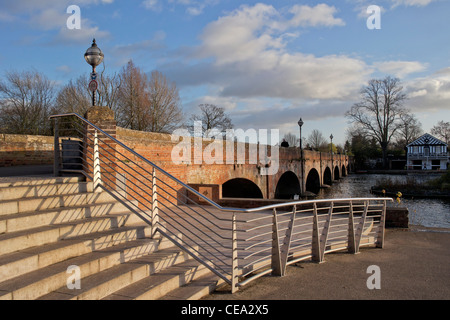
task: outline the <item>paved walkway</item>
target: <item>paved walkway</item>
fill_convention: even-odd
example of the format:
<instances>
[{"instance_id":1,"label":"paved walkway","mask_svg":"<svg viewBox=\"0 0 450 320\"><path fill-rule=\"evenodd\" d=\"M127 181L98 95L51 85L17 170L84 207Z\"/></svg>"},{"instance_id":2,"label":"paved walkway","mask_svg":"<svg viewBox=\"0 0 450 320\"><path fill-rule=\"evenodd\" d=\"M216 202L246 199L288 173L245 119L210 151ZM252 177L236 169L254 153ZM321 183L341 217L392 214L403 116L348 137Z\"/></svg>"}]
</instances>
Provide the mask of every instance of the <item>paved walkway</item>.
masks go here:
<instances>
[{"instance_id":1,"label":"paved walkway","mask_svg":"<svg viewBox=\"0 0 450 320\"><path fill-rule=\"evenodd\" d=\"M425 230L412 227L408 230L402 229L387 229L385 240L385 248L381 249L371 248L361 248L361 253L356 255L345 253L333 253L325 255L325 263L317 264L310 262L303 262L288 267L287 274L284 278L265 276L251 283L236 293L232 295L227 291L214 293L205 300L324 300L330 299L335 300L345 299L406 300L415 299L426 300L430 299L439 300L450 300L450 229ZM367 273L367 268L372 265L377 265L380 269L380 280L381 288L369 290L367 286L367 280L372 274Z\"/></svg>"}]
</instances>

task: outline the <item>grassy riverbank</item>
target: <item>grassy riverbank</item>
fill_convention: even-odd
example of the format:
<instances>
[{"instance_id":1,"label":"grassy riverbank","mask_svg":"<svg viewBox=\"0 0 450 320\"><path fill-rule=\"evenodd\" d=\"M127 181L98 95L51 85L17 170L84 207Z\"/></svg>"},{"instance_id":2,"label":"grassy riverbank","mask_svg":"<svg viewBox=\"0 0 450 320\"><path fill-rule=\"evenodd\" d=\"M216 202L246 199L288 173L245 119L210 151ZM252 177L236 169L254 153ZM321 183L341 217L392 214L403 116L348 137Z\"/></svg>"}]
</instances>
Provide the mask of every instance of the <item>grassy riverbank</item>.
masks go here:
<instances>
[{"instance_id":1,"label":"grassy riverbank","mask_svg":"<svg viewBox=\"0 0 450 320\"><path fill-rule=\"evenodd\" d=\"M372 193L379 194L384 194L388 196L397 196L400 191L402 197L450 197L450 170L447 170L447 172L438 178L427 181L420 181L416 176L409 176L403 181L399 181L388 177L384 177L376 181L376 185L372 186Z\"/></svg>"}]
</instances>

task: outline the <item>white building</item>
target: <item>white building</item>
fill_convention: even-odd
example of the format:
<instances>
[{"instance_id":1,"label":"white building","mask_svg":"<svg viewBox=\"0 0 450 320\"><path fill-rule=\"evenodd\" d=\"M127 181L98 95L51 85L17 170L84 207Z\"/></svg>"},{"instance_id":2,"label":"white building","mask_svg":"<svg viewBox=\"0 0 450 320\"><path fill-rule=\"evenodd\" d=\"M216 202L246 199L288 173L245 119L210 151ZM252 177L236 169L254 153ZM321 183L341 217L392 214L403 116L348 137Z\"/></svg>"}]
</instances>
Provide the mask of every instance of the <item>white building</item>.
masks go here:
<instances>
[{"instance_id":1,"label":"white building","mask_svg":"<svg viewBox=\"0 0 450 320\"><path fill-rule=\"evenodd\" d=\"M438 139L427 133L426 133L411 143L407 145L407 170L446 170L449 160L448 147L446 143Z\"/></svg>"}]
</instances>

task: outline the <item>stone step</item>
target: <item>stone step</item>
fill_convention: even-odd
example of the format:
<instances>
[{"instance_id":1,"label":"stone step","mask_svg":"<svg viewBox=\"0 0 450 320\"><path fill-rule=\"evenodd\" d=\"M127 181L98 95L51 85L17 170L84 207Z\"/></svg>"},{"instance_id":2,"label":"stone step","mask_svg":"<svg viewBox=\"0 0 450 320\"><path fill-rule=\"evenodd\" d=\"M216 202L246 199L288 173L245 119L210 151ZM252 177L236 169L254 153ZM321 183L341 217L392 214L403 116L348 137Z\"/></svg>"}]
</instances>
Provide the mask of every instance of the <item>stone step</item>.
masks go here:
<instances>
[{"instance_id":1,"label":"stone step","mask_svg":"<svg viewBox=\"0 0 450 320\"><path fill-rule=\"evenodd\" d=\"M6 215L20 213L37 211L62 207L67 207L78 206L88 204L95 204L116 201L109 193L105 192L91 193L93 192L83 192L64 195L56 195L45 197L34 197L21 199L7 200L0 201L0 215Z\"/></svg>"},{"instance_id":2,"label":"stone step","mask_svg":"<svg viewBox=\"0 0 450 320\"><path fill-rule=\"evenodd\" d=\"M192 281L185 285L173 290L159 299L161 300L199 300L207 296L216 290L217 288L225 283L225 281L211 272L199 278Z\"/></svg>"},{"instance_id":3,"label":"stone step","mask_svg":"<svg viewBox=\"0 0 450 320\"><path fill-rule=\"evenodd\" d=\"M22 176L24 177L18 176L20 177L3 177L0 181L0 188L7 187L31 186L36 185L46 185L58 183L74 183L83 182L84 178L78 177L32 177Z\"/></svg>"},{"instance_id":4,"label":"stone step","mask_svg":"<svg viewBox=\"0 0 450 320\"><path fill-rule=\"evenodd\" d=\"M161 271L163 269L182 262L186 261L189 257L178 248L171 248L158 251L137 259L129 261L100 272L81 279L80 286L80 290L70 289L65 285L55 291L41 297L39 300L99 300L113 293Z\"/></svg>"},{"instance_id":5,"label":"stone step","mask_svg":"<svg viewBox=\"0 0 450 320\"><path fill-rule=\"evenodd\" d=\"M2 282L0 284L0 300L30 300L37 299L63 287L67 287L68 278L72 275L67 272L70 266L78 266L81 277L81 283L88 277L92 275L129 261L146 254L151 250L159 250L159 245L164 248L172 245L171 243L157 239L146 239L154 244L148 244L147 241L142 241L138 239L125 242L112 247L101 249L53 264L48 266Z\"/></svg>"},{"instance_id":6,"label":"stone step","mask_svg":"<svg viewBox=\"0 0 450 320\"><path fill-rule=\"evenodd\" d=\"M192 258L185 262L172 266L157 273L149 277L147 277L116 292L115 293L105 297L104 300L156 300L161 298L165 295L185 284L209 273L211 271Z\"/></svg>"},{"instance_id":7,"label":"stone step","mask_svg":"<svg viewBox=\"0 0 450 320\"><path fill-rule=\"evenodd\" d=\"M93 233L87 236L74 237L71 239L48 244L14 252L0 256L0 279L4 281L47 266L75 257L98 250L104 249L124 243L128 241L136 241L150 235L150 228L145 226L136 226L134 227L126 227ZM159 247L165 248L173 245L168 239L160 239L157 243ZM155 246L154 242L148 242L149 250ZM157 249L153 248L153 252Z\"/></svg>"},{"instance_id":8,"label":"stone step","mask_svg":"<svg viewBox=\"0 0 450 320\"><path fill-rule=\"evenodd\" d=\"M0 201L7 200L30 198L43 197L58 195L72 194L84 192L93 192L93 182L75 182L73 183L62 183L44 184L30 185L14 186L0 187Z\"/></svg>"},{"instance_id":9,"label":"stone step","mask_svg":"<svg viewBox=\"0 0 450 320\"><path fill-rule=\"evenodd\" d=\"M77 206L46 209L46 210L18 213L0 216L0 234L24 230L34 227L68 222L85 218L104 216L110 214L114 214L126 212L128 209L125 205L119 202L105 202L107 203L81 205Z\"/></svg>"},{"instance_id":10,"label":"stone step","mask_svg":"<svg viewBox=\"0 0 450 320\"><path fill-rule=\"evenodd\" d=\"M111 229L115 229L125 225L131 214L132 213L126 213L124 214L119 214L82 219L69 222L52 225L47 225L20 231L0 234L0 255L6 254L25 249L56 242L63 239L68 239L83 235L89 235L94 232L104 231Z\"/></svg>"}]
</instances>

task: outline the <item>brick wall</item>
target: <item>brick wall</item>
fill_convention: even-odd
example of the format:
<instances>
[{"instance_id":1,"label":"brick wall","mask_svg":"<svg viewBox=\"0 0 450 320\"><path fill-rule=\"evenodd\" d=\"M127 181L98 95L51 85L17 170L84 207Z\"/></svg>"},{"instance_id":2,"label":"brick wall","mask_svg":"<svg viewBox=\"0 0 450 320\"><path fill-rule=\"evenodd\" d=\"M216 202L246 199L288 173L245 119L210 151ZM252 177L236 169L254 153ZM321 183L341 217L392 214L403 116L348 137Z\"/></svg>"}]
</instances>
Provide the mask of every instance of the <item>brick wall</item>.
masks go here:
<instances>
[{"instance_id":1,"label":"brick wall","mask_svg":"<svg viewBox=\"0 0 450 320\"><path fill-rule=\"evenodd\" d=\"M5 167L27 165L49 165L53 164L53 154L54 138L50 136L24 135L7 134L0 134L0 167Z\"/></svg>"}]
</instances>

